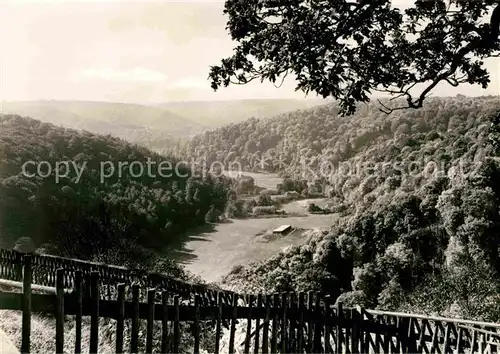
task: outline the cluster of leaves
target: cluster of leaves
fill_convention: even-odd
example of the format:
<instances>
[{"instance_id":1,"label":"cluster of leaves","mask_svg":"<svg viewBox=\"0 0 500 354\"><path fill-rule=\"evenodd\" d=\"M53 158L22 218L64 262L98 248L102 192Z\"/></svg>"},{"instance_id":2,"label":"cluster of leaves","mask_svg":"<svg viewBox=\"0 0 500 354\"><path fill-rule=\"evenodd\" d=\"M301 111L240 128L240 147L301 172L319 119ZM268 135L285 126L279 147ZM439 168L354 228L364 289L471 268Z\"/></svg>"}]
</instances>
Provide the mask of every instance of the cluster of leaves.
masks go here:
<instances>
[{"instance_id":1,"label":"cluster of leaves","mask_svg":"<svg viewBox=\"0 0 500 354\"><path fill-rule=\"evenodd\" d=\"M328 155L352 164L371 162L372 169L354 174L335 173L328 179L330 191L335 199L350 206L352 213L338 219L327 234L316 233L303 246L291 247L266 261L244 267L226 277L225 282L238 284L242 290L250 289L268 292L298 290L319 290L342 294L340 298L344 303L395 310L405 309L420 312L497 321L500 317L498 302L500 259L500 189L498 185L500 170L495 159L495 150L490 140L496 140L489 120L500 105L500 99L491 97L471 98L430 99L421 110L379 115L375 107L368 107L348 122L339 117L329 117L327 133L336 138L337 147L325 146L308 157L312 160ZM296 128L292 119L290 128L302 137L307 126L320 127L323 119L309 113L309 119L303 119L301 128ZM410 164L428 167L411 173ZM378 162L386 163L382 172L372 166ZM308 140L296 141L298 146L310 144Z\"/></svg>"},{"instance_id":2,"label":"cluster of leaves","mask_svg":"<svg viewBox=\"0 0 500 354\"><path fill-rule=\"evenodd\" d=\"M465 83L481 85L485 89L491 80L482 60L491 57L498 56L500 52L499 32L500 8L496 0L469 1L465 0L419 0L403 8L396 6L389 0L357 1L299 0L226 0L224 13L228 16L227 28L232 39L236 44L232 56L222 59L220 64L210 67L211 86L214 90L232 84L245 84L256 79L267 80L273 83L284 80L287 75L294 76L297 82L295 89L337 99L342 114L354 114L357 102L369 102L371 93L375 91L406 98L402 107L420 108L427 95L441 82L456 86ZM492 13L489 23L483 17Z\"/></svg>"},{"instance_id":3,"label":"cluster of leaves","mask_svg":"<svg viewBox=\"0 0 500 354\"><path fill-rule=\"evenodd\" d=\"M141 147L132 145L120 139L62 128L33 119L10 115L0 116L0 149L1 153L0 170L0 241L1 247L12 247L18 238L29 236L35 245L53 253L87 259L97 257L119 264L135 260L140 264L146 254L140 248L160 249L172 242L174 236L189 228L216 219L219 213L224 211L232 181L225 177L215 177L178 165L177 170L158 172L159 163L166 161L176 167L176 159L161 156ZM22 173L23 164L29 161L39 162L46 161L53 169L52 174L44 178L37 174L35 165L28 165L28 172L34 175L29 177ZM57 162L70 162L69 174L57 181L54 170ZM143 165L145 173L140 174L134 169L125 168L119 174L119 163L131 163L136 161ZM107 161L112 162L115 170L108 178L101 179L101 166L111 166ZM72 166L73 162L85 168L79 181ZM152 163L151 173L148 172L148 158Z\"/></svg>"}]
</instances>

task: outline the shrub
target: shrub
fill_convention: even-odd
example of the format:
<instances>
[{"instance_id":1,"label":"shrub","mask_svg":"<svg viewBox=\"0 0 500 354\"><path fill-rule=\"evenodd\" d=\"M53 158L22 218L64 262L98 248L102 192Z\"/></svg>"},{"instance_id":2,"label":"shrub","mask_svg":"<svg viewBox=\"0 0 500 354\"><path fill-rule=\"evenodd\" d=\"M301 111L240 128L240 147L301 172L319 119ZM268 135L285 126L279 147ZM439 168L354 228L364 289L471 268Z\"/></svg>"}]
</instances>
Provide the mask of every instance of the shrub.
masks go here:
<instances>
[{"instance_id":1,"label":"shrub","mask_svg":"<svg viewBox=\"0 0 500 354\"><path fill-rule=\"evenodd\" d=\"M253 208L253 214L256 215L262 215L271 214L275 214L277 210L276 207L272 206L258 206Z\"/></svg>"}]
</instances>

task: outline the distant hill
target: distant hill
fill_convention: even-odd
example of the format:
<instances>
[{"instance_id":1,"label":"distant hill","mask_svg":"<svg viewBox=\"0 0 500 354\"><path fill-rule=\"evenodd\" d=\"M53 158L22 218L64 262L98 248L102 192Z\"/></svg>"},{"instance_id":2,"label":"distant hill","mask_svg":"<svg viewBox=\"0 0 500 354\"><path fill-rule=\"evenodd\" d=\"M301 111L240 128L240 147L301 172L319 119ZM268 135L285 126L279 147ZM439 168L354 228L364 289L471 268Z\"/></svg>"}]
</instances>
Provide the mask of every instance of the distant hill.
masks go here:
<instances>
[{"instance_id":1,"label":"distant hill","mask_svg":"<svg viewBox=\"0 0 500 354\"><path fill-rule=\"evenodd\" d=\"M324 104L330 102L322 99L246 99L242 100L212 101L201 101L169 102L157 105L175 114L187 117L191 120L201 125L213 128L232 123L238 123L251 117L260 118L273 116L301 109L305 109Z\"/></svg>"},{"instance_id":2,"label":"distant hill","mask_svg":"<svg viewBox=\"0 0 500 354\"><path fill-rule=\"evenodd\" d=\"M180 137L190 136L205 130L202 126L185 117L158 107L124 103L80 101L61 101L52 100L48 101L28 101L2 102L1 113L33 117L42 121L75 129L86 130L93 133L110 134L131 141L147 145L148 140L167 139L171 136Z\"/></svg>"},{"instance_id":3,"label":"distant hill","mask_svg":"<svg viewBox=\"0 0 500 354\"><path fill-rule=\"evenodd\" d=\"M251 117L260 118L267 117L324 104L325 100L315 99L302 100L296 99L249 99L247 100L215 101L198 101L170 102L154 105L147 105L110 102L45 100L47 101L18 101L2 102L0 113L27 116L49 123L75 129L84 130L99 134L110 134L128 141L146 146L156 151L162 151L169 146L171 141L181 138L189 138L206 130L232 123L238 123Z\"/></svg>"}]
</instances>

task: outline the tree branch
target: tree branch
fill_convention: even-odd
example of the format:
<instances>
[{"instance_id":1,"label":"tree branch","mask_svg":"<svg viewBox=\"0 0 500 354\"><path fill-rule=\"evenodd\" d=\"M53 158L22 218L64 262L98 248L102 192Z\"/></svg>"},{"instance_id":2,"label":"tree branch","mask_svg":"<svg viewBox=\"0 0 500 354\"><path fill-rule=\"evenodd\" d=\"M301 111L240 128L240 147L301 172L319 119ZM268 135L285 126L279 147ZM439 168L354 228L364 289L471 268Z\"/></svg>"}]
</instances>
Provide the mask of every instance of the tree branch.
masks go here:
<instances>
[{"instance_id":1,"label":"tree branch","mask_svg":"<svg viewBox=\"0 0 500 354\"><path fill-rule=\"evenodd\" d=\"M490 39L491 45L494 45L498 40L498 39L500 32L500 5L499 3L493 11L490 20L490 28L491 26Z\"/></svg>"},{"instance_id":2,"label":"tree branch","mask_svg":"<svg viewBox=\"0 0 500 354\"><path fill-rule=\"evenodd\" d=\"M280 88L283 84L285 79L288 75L289 71L288 70L286 71L285 72L282 78L281 82L277 87L274 82L273 84L276 88Z\"/></svg>"},{"instance_id":3,"label":"tree branch","mask_svg":"<svg viewBox=\"0 0 500 354\"><path fill-rule=\"evenodd\" d=\"M398 94L407 95L407 99L408 105L406 106L394 108L390 108L382 104L384 108L383 112L389 114L396 110L408 108L415 108L413 109L421 108L425 99L429 93L431 91L442 81L446 81L453 86L458 86L458 80L449 77L455 74L459 67L461 62L467 54L471 53L475 49L486 47L490 48L494 46L499 39L500 31L500 4L498 4L493 11L490 20L490 32L487 37L482 38L478 41L474 41L469 43L458 51L451 64L449 69L439 75L422 91L417 100L413 100L412 96L407 92L398 92Z\"/></svg>"}]
</instances>

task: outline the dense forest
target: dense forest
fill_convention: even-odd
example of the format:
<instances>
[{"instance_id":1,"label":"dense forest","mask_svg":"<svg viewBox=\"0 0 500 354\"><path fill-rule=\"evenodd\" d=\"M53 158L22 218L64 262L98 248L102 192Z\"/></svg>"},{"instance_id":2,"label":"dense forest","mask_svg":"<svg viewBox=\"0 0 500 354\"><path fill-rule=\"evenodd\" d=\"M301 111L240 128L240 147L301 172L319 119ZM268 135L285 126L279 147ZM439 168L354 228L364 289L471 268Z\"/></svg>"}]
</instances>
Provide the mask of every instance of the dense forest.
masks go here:
<instances>
[{"instance_id":1,"label":"dense forest","mask_svg":"<svg viewBox=\"0 0 500 354\"><path fill-rule=\"evenodd\" d=\"M0 246L5 247L17 246L60 255L102 261L112 264L129 264L135 261L134 265L163 264L145 250L161 249L167 245L171 239L188 228L217 220L217 215L224 211L231 180L224 177L216 177L179 165L178 170L163 171L163 177L152 164L151 173L140 174L140 169L124 168L120 175L118 163L138 161L146 170L148 158L158 164L167 160L173 167L177 163L176 159L161 156L146 149L126 142L117 138L59 127L33 119L12 115L2 115L0 121ZM49 163L37 172L35 163L27 165L26 171L29 176L23 174L23 164L28 161ZM63 176L58 179L55 170L56 162L69 162L68 174L61 165L58 173ZM80 177L73 166L84 167ZM46 177L49 165L53 168L52 173ZM115 172L107 170L111 165L115 167Z\"/></svg>"},{"instance_id":2,"label":"dense forest","mask_svg":"<svg viewBox=\"0 0 500 354\"><path fill-rule=\"evenodd\" d=\"M280 172L293 178L322 179L327 193L339 204L344 204L351 213L339 218L328 234L316 234L302 246L293 246L266 261L237 268L225 278L225 285L242 290L273 292L299 290L319 290L342 294L339 299L346 304L491 320L500 321L499 289L500 281L500 188L498 184L500 173L497 162L491 158L498 154L491 139L496 138L490 120L500 107L498 97L460 98L430 99L422 109L396 111L389 115L379 111L376 105L365 106L353 116L344 118L337 116L333 105L298 112L264 121L251 120L237 125L233 125L199 136L191 143L189 153L194 153L193 146L200 145L199 152L213 147L210 153L230 161L239 160L251 168L253 156L267 152L273 154L281 152L289 161ZM350 171L338 169L328 174L320 173L321 161L359 167ZM305 171L298 158L304 158L310 166Z\"/></svg>"},{"instance_id":3,"label":"dense forest","mask_svg":"<svg viewBox=\"0 0 500 354\"><path fill-rule=\"evenodd\" d=\"M469 109L473 110L496 98L488 97L469 99L460 97L446 99L444 104L441 99L430 100L425 109L415 110L404 110L388 115L379 110L377 104L360 106L357 112L353 116L342 117L338 115L339 110L336 104L328 104L279 115L266 119L250 119L237 124L232 124L210 131L205 132L176 147L175 153L184 157L189 157L210 162L217 161L223 162L227 168L240 164L245 171L265 171L302 176L304 171L307 177L311 177L311 170L302 171L304 165L315 167L325 160L334 164L346 161L369 147L373 147L375 141L392 137L399 137L398 145L405 145L410 136L432 132L441 133L454 130L456 125L466 127L473 123L469 117ZM459 107L464 105L463 98L470 105L465 113ZM435 119L436 113L443 117Z\"/></svg>"}]
</instances>

